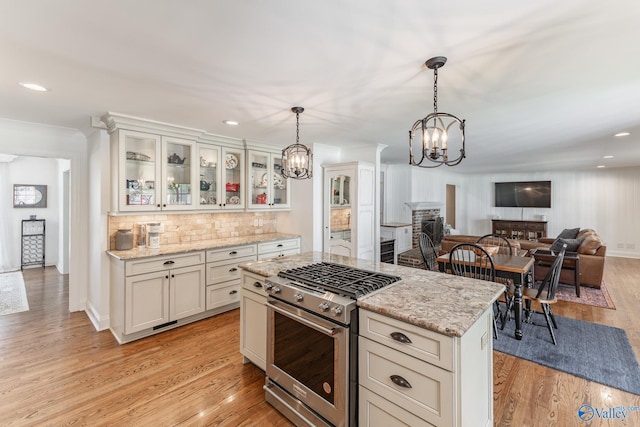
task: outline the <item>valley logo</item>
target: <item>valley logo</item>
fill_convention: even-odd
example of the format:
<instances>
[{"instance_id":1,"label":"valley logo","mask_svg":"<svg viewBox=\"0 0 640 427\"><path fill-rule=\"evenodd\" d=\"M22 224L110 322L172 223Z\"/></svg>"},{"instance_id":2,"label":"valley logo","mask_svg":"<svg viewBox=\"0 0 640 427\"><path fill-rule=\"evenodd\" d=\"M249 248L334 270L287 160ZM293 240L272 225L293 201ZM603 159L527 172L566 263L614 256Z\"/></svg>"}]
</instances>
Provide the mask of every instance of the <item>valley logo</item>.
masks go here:
<instances>
[{"instance_id":1,"label":"valley logo","mask_svg":"<svg viewBox=\"0 0 640 427\"><path fill-rule=\"evenodd\" d=\"M578 417L581 421L588 422L595 418L602 419L618 419L624 422L627 417L629 412L640 412L640 407L634 406L624 407L626 406L620 406L605 408L595 408L588 404L582 404L578 409L577 413Z\"/></svg>"}]
</instances>

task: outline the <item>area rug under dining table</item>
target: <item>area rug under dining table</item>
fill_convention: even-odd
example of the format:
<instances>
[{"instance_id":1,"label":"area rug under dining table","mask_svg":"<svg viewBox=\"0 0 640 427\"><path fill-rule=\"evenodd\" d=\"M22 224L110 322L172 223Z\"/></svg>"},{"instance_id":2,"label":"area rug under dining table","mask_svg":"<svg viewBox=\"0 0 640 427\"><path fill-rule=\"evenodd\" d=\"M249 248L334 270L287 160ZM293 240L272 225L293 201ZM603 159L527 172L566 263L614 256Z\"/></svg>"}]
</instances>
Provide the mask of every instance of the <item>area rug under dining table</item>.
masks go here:
<instances>
[{"instance_id":1,"label":"area rug under dining table","mask_svg":"<svg viewBox=\"0 0 640 427\"><path fill-rule=\"evenodd\" d=\"M612 299L604 282L602 282L601 287L597 288L581 286L581 296L577 297L575 293L575 286L569 284L559 283L556 294L557 299L559 300L582 304L611 309L615 310L616 308Z\"/></svg>"},{"instance_id":2,"label":"area rug under dining table","mask_svg":"<svg viewBox=\"0 0 640 427\"><path fill-rule=\"evenodd\" d=\"M508 321L503 331L498 328L499 336L493 342L495 350L521 358L529 361L628 392L640 395L640 368L625 331L621 329L555 315L558 326L554 331L557 339L557 346L553 344L543 316L535 312L532 319L535 324L523 323L523 338L519 341L514 338L514 321Z\"/></svg>"}]
</instances>

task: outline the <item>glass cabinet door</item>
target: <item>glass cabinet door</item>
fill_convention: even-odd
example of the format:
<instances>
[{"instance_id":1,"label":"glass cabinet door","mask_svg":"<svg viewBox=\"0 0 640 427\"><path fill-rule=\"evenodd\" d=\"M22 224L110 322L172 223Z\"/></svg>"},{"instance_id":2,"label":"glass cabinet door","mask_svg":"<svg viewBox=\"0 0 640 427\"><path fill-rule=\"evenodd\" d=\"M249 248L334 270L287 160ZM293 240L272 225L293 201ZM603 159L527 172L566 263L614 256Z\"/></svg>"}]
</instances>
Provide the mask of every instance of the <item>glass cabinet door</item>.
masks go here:
<instances>
[{"instance_id":1,"label":"glass cabinet door","mask_svg":"<svg viewBox=\"0 0 640 427\"><path fill-rule=\"evenodd\" d=\"M223 148L222 159L223 166L222 173L222 186L221 193L223 196L218 202L219 205L227 209L240 209L244 208L244 199L243 195L244 189L244 150L240 149Z\"/></svg>"},{"instance_id":2,"label":"glass cabinet door","mask_svg":"<svg viewBox=\"0 0 640 427\"><path fill-rule=\"evenodd\" d=\"M199 154L199 204L201 208L215 209L218 208L218 204L220 192L220 182L218 177L220 168L220 147L202 144L198 144Z\"/></svg>"},{"instance_id":3,"label":"glass cabinet door","mask_svg":"<svg viewBox=\"0 0 640 427\"><path fill-rule=\"evenodd\" d=\"M272 154L272 162L271 160L272 170L271 175L273 180L272 185L271 200L272 206L277 207L288 206L290 203L288 185L290 181L286 179L282 176L282 156Z\"/></svg>"},{"instance_id":4,"label":"glass cabinet door","mask_svg":"<svg viewBox=\"0 0 640 427\"><path fill-rule=\"evenodd\" d=\"M254 151L249 151L249 161L248 165L249 169L250 188L249 205L250 208L266 208L268 203L270 203L270 184L269 171L270 157L269 153L258 152Z\"/></svg>"},{"instance_id":5,"label":"glass cabinet door","mask_svg":"<svg viewBox=\"0 0 640 427\"><path fill-rule=\"evenodd\" d=\"M124 211L149 210L156 210L160 208L159 191L156 187L157 180L160 175L160 165L157 161L159 156L160 144L160 136L121 130L119 134L119 142L120 150L118 187L119 209Z\"/></svg>"},{"instance_id":6,"label":"glass cabinet door","mask_svg":"<svg viewBox=\"0 0 640 427\"><path fill-rule=\"evenodd\" d=\"M184 140L173 138L163 138L164 168L165 173L163 199L163 207L170 209L186 209L191 208L194 204L194 196L193 185L194 181L193 176L197 170L194 164L196 145L195 141Z\"/></svg>"}]
</instances>

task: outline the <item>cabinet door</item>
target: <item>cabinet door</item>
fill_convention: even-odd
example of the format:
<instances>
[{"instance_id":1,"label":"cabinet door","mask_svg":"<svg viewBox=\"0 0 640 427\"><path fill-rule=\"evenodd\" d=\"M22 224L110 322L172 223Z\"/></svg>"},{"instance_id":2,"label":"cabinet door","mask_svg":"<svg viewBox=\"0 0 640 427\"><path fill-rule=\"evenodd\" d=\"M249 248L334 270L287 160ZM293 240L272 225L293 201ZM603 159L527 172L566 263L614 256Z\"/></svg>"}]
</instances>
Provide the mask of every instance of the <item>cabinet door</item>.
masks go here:
<instances>
[{"instance_id":1,"label":"cabinet door","mask_svg":"<svg viewBox=\"0 0 640 427\"><path fill-rule=\"evenodd\" d=\"M244 149L224 148L223 146L222 151L221 167L222 175L221 189L218 203L220 208L229 209L243 209L245 205L244 188L245 183L244 154Z\"/></svg>"},{"instance_id":2,"label":"cabinet door","mask_svg":"<svg viewBox=\"0 0 640 427\"><path fill-rule=\"evenodd\" d=\"M170 292L170 316L171 320L176 320L200 313L204 311L206 307L205 268L203 264L198 266L186 267L177 269L173 269L169 271L171 281Z\"/></svg>"},{"instance_id":3,"label":"cabinet door","mask_svg":"<svg viewBox=\"0 0 640 427\"><path fill-rule=\"evenodd\" d=\"M243 288L241 291L241 302L240 307L241 329L240 333L241 345L241 353L258 367L264 370L266 369L267 338L267 320L266 297L257 294Z\"/></svg>"},{"instance_id":4,"label":"cabinet door","mask_svg":"<svg viewBox=\"0 0 640 427\"><path fill-rule=\"evenodd\" d=\"M169 272L157 272L128 277L125 280L125 334L129 334L150 328L170 321L169 304Z\"/></svg>"},{"instance_id":5,"label":"cabinet door","mask_svg":"<svg viewBox=\"0 0 640 427\"><path fill-rule=\"evenodd\" d=\"M151 211L160 209L160 188L157 181L161 176L161 166L160 162L161 140L160 136L138 132L123 130L118 130L118 137L117 181L118 203L119 211Z\"/></svg>"},{"instance_id":6,"label":"cabinet door","mask_svg":"<svg viewBox=\"0 0 640 427\"><path fill-rule=\"evenodd\" d=\"M199 191L198 207L202 209L219 209L218 201L220 200L221 188L220 170L222 166L221 157L221 147L202 143L198 145L199 177L198 187Z\"/></svg>"},{"instance_id":7,"label":"cabinet door","mask_svg":"<svg viewBox=\"0 0 640 427\"><path fill-rule=\"evenodd\" d=\"M196 151L196 142L187 140L169 137L162 137L163 168L162 203L163 209L172 210L179 210L192 209L195 205L195 195L198 194L195 190L194 184L197 182L196 177L197 170Z\"/></svg>"},{"instance_id":8,"label":"cabinet door","mask_svg":"<svg viewBox=\"0 0 640 427\"><path fill-rule=\"evenodd\" d=\"M252 150L248 150L248 174L249 178L248 205L249 209L281 209L290 207L290 194L288 181L282 177L281 173L282 169L282 157L278 154Z\"/></svg>"},{"instance_id":9,"label":"cabinet door","mask_svg":"<svg viewBox=\"0 0 640 427\"><path fill-rule=\"evenodd\" d=\"M356 249L353 244L352 235L352 225L356 223L356 218L352 217L351 200L346 200L345 197L350 197L352 193L351 188L356 170L352 168L333 169L327 168L325 172L324 184L325 198L324 208L325 212L324 219L325 228L324 239L324 252L347 256L356 256ZM342 201L348 202L345 204L341 204Z\"/></svg>"}]
</instances>

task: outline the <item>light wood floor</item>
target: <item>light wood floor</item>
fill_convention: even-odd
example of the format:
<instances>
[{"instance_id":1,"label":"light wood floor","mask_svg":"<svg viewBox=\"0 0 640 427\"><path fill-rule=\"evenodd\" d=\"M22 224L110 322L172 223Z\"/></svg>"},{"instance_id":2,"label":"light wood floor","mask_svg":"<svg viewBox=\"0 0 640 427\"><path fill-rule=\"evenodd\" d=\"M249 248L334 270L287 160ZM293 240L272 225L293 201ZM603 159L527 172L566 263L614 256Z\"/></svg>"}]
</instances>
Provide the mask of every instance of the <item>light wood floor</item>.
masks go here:
<instances>
[{"instance_id":1,"label":"light wood floor","mask_svg":"<svg viewBox=\"0 0 640 427\"><path fill-rule=\"evenodd\" d=\"M25 270L24 274L31 311L0 317L0 425L87 425L168 426L179 425L254 426L287 426L292 425L263 400L264 372L250 364L243 365L239 350L239 314L237 310L138 341L119 346L108 331L96 332L84 312L68 313L68 289L66 276L60 276L54 268ZM587 426L577 418L578 407L585 402L597 407L640 406L640 397L593 383L494 351L494 409L496 426ZM618 310L612 310L560 302L553 310L560 315L625 328L638 358L640 351L640 260L608 258L605 279ZM640 425L640 412L630 413L626 424L617 420L596 425Z\"/></svg>"}]
</instances>

